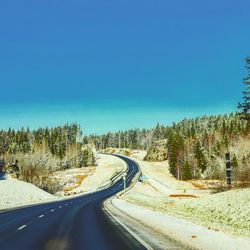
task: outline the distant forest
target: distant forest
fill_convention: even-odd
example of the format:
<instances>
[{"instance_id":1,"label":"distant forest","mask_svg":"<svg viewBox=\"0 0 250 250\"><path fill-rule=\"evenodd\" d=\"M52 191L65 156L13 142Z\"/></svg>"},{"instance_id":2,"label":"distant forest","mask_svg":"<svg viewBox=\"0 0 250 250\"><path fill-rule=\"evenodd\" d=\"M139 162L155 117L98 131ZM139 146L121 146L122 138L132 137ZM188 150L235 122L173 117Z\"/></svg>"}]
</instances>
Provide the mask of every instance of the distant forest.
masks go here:
<instances>
[{"instance_id":1,"label":"distant forest","mask_svg":"<svg viewBox=\"0 0 250 250\"><path fill-rule=\"evenodd\" d=\"M80 126L76 124L60 126L53 128L40 128L36 130L25 129L23 128L16 131L10 128L8 131L0 130L0 139L1 143L0 148L0 155L8 154L25 153L37 151L42 151L46 152L49 151L53 155L58 157L62 159L70 151L74 150L75 152L78 140L81 136L81 131Z\"/></svg>"},{"instance_id":2,"label":"distant forest","mask_svg":"<svg viewBox=\"0 0 250 250\"><path fill-rule=\"evenodd\" d=\"M208 178L223 178L224 172L224 167L220 161L222 160L226 151L232 151L232 164L240 170L245 166L249 167L250 157L249 144L250 140L249 133L249 121L243 120L240 114L233 113L228 115L206 116L193 119L185 119L178 123L174 123L170 126L158 125L151 129L133 129L100 135L93 135L83 136L82 130L78 124L74 124L42 129L32 130L28 128L15 131L12 128L7 131L0 130L0 158L10 161L18 160L20 165L24 164L23 159L28 155L28 159L33 159L36 164L39 157L39 162L49 167L51 171L58 170L70 167L81 167L80 158L76 162L75 157L81 153L81 147L85 144L94 144L97 150L101 150L107 148L123 148L147 150L154 145L158 141L165 140L166 155L169 162L171 173L179 179L186 179L199 178L204 175Z\"/></svg>"},{"instance_id":3,"label":"distant forest","mask_svg":"<svg viewBox=\"0 0 250 250\"><path fill-rule=\"evenodd\" d=\"M65 125L52 128L41 128L34 130L27 129L22 128L16 131L10 128L6 131L0 129L0 158L5 171L22 180L32 183L41 188L52 193L57 192L57 184L53 178L49 178L54 171L77 167L82 167L94 164L92 152L89 150L82 151L82 132L80 126L76 124Z\"/></svg>"},{"instance_id":4,"label":"distant forest","mask_svg":"<svg viewBox=\"0 0 250 250\"><path fill-rule=\"evenodd\" d=\"M171 127L158 124L155 128L149 130L143 129L131 129L126 131L122 131L114 133L109 133L99 136L95 135L91 135L83 138L85 143L94 143L99 150L111 147L118 148L123 147L133 149L137 149L148 150L156 142L162 140L166 140L166 150L171 172L177 179L185 179L200 178L202 174L209 170L207 177L214 178L222 178L225 171L221 171L217 168L223 168L218 161L223 158L226 151L231 149L232 153L233 166L237 166L248 163L250 158L250 150L246 148L249 154L241 155L245 151L239 152L234 148L237 146L247 147L250 140L248 121L241 119L241 115L232 113L228 115L206 116L194 119L185 119L178 123L173 123Z\"/></svg>"}]
</instances>

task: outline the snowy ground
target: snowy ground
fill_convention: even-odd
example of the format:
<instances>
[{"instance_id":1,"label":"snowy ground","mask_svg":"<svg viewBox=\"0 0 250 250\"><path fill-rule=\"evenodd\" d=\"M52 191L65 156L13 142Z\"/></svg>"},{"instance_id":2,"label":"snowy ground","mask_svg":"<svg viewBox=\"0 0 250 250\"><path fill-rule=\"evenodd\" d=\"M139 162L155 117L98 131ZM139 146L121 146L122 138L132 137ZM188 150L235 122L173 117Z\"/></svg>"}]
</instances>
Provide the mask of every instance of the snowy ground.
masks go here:
<instances>
[{"instance_id":1,"label":"snowy ground","mask_svg":"<svg viewBox=\"0 0 250 250\"><path fill-rule=\"evenodd\" d=\"M112 206L119 209L122 212L134 218L136 221L141 223L141 230L137 229L140 236L147 243L157 249L192 249L211 250L250 250L250 239L244 238L234 238L229 236L222 232L214 231L182 219L177 218L158 211L153 211L134 204L129 203L123 200L116 198L112 200ZM143 235L142 231L146 227L148 231L149 228L158 233L155 237L158 238L158 242L153 242L156 240L148 235ZM167 238L170 238L175 241L182 244L182 248L177 243L177 246L172 245L173 241L163 243ZM123 221L123 217L116 214L116 216ZM112 213L113 208L109 205L108 207ZM130 227L133 231L133 226Z\"/></svg>"},{"instance_id":2,"label":"snowy ground","mask_svg":"<svg viewBox=\"0 0 250 250\"><path fill-rule=\"evenodd\" d=\"M250 238L250 188L246 188L244 189L233 190L225 192L212 195L208 197L203 198L190 201L186 201L182 200L177 203L175 209L180 210L180 216L188 218L195 222L199 223L205 226L215 230L221 230L236 236L245 236ZM168 210L173 213L173 207Z\"/></svg>"},{"instance_id":3,"label":"snowy ground","mask_svg":"<svg viewBox=\"0 0 250 250\"><path fill-rule=\"evenodd\" d=\"M102 155L102 154L98 156L97 162L97 166L92 168L71 169L66 171L61 171L57 173L57 177L60 178L65 185L64 188L68 188L70 194L78 194L86 192L90 192L102 187L103 186L108 184L111 178L117 173L125 170L126 166L123 161L116 157L107 155ZM60 198L57 196L63 196L62 194L54 196L44 191L29 183L28 183L8 177L6 180L0 180L0 210L10 208L27 205L34 203L44 202Z\"/></svg>"},{"instance_id":4,"label":"snowy ground","mask_svg":"<svg viewBox=\"0 0 250 250\"><path fill-rule=\"evenodd\" d=\"M233 190L221 193L211 195L210 190L200 190L196 188L189 182L179 181L172 177L168 170L168 166L167 162L156 163L144 162L141 160L145 152L139 152L131 155L131 157L137 160L141 167L143 173L149 178L146 182L137 184L135 188L124 196L125 200L142 205L143 206L165 212L183 218L187 218L192 221L199 224L215 230L221 230L235 236L243 236L250 237L250 188L237 190Z\"/></svg>"},{"instance_id":5,"label":"snowy ground","mask_svg":"<svg viewBox=\"0 0 250 250\"><path fill-rule=\"evenodd\" d=\"M192 185L190 182L179 181L172 177L168 169L168 165L167 161L158 163L156 162L147 162L141 161L146 153L142 151L136 151L129 156L138 162L141 168L143 175L147 177L145 181L137 183L134 188L123 195L120 200L114 201L120 210L125 209L128 214L134 215L129 207L142 211L142 215L145 209L147 216L135 218L140 219L144 223L149 223L147 218L154 215L154 212L161 213L161 216L168 216L167 225L171 225L170 230L174 230L174 225L179 223L183 225L183 231L187 226L187 230L193 227L195 222L197 231L191 241L198 242L202 246L201 242L196 238L200 229L201 231L198 237L206 241L205 236L207 234L208 240L215 239L219 240L220 236L224 240L230 242L230 248L226 245L222 245L222 248L213 248L209 246L200 249L250 249L250 245L249 238L243 239L245 237L250 237L250 189L233 190L217 194L213 194L208 190L201 190ZM170 216L176 219L176 224L171 224ZM154 220L151 221L155 227Z\"/></svg>"},{"instance_id":6,"label":"snowy ground","mask_svg":"<svg viewBox=\"0 0 250 250\"><path fill-rule=\"evenodd\" d=\"M8 178L5 180L1 180L0 183L0 210L18 206L21 206L29 204L34 203L45 201L48 201L54 199L54 196L42 190L31 184L21 181L14 179Z\"/></svg>"},{"instance_id":7,"label":"snowy ground","mask_svg":"<svg viewBox=\"0 0 250 250\"><path fill-rule=\"evenodd\" d=\"M110 179L115 175L121 172L126 170L126 164L120 159L114 156L108 155L100 154L97 160L97 166L95 172L91 175L84 179L80 186L74 191L79 192L87 192L94 191L97 189L110 183Z\"/></svg>"},{"instance_id":8,"label":"snowy ground","mask_svg":"<svg viewBox=\"0 0 250 250\"><path fill-rule=\"evenodd\" d=\"M113 176L125 170L126 166L122 160L114 156L102 154L99 154L97 158L97 167L90 167L71 169L64 171L60 171L55 173L55 177L60 180L63 187L61 191L57 195L59 196L70 195L89 192L94 191L99 188L108 184Z\"/></svg>"}]
</instances>

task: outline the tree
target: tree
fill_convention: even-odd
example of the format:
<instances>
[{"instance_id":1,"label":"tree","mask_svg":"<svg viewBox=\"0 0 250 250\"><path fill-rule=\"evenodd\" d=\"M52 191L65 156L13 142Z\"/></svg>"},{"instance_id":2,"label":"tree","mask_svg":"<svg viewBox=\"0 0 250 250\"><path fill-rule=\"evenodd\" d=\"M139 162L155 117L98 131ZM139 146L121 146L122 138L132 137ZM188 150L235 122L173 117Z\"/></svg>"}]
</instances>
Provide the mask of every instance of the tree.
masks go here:
<instances>
[{"instance_id":1,"label":"tree","mask_svg":"<svg viewBox=\"0 0 250 250\"><path fill-rule=\"evenodd\" d=\"M238 104L238 108L240 111L240 112L242 119L247 120L249 127L250 117L250 57L249 57L245 59L246 61L246 67L248 70L248 74L243 80L244 85L245 83L246 89L246 90L242 92L243 94L243 98L242 102Z\"/></svg>"},{"instance_id":2,"label":"tree","mask_svg":"<svg viewBox=\"0 0 250 250\"><path fill-rule=\"evenodd\" d=\"M197 164L200 169L201 169L202 173L204 172L207 167L207 162L206 157L204 151L204 149L200 141L201 140L198 140L195 145L194 148L194 154L197 161Z\"/></svg>"},{"instance_id":3,"label":"tree","mask_svg":"<svg viewBox=\"0 0 250 250\"><path fill-rule=\"evenodd\" d=\"M187 180L192 179L191 167L188 161L185 161L183 165L183 169L182 178L183 180Z\"/></svg>"},{"instance_id":4,"label":"tree","mask_svg":"<svg viewBox=\"0 0 250 250\"><path fill-rule=\"evenodd\" d=\"M163 135L164 127L162 126L158 123L154 129L153 132L153 139L157 141L158 140L163 139Z\"/></svg>"},{"instance_id":5,"label":"tree","mask_svg":"<svg viewBox=\"0 0 250 250\"><path fill-rule=\"evenodd\" d=\"M182 174L181 172L181 168L183 160L184 143L184 139L182 135L181 134L177 132L173 132L170 136L168 142L168 157L170 169L170 172L178 179L180 179Z\"/></svg>"}]
</instances>

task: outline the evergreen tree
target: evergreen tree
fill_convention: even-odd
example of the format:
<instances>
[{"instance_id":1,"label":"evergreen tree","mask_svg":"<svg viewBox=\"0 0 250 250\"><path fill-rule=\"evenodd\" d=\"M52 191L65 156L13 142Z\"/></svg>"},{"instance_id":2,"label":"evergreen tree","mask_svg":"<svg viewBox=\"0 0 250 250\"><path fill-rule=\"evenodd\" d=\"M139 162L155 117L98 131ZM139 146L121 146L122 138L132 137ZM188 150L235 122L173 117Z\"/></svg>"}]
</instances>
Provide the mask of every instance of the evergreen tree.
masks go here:
<instances>
[{"instance_id":1,"label":"evergreen tree","mask_svg":"<svg viewBox=\"0 0 250 250\"><path fill-rule=\"evenodd\" d=\"M249 125L250 117L250 58L246 58L246 67L248 71L248 75L243 79L243 83L245 84L246 90L242 92L243 94L243 102L238 104L238 108L239 108L242 119L244 119L248 121L248 125Z\"/></svg>"},{"instance_id":2,"label":"evergreen tree","mask_svg":"<svg viewBox=\"0 0 250 250\"><path fill-rule=\"evenodd\" d=\"M185 161L182 168L183 168L182 173L182 178L183 180L187 180L192 179L191 167L188 161Z\"/></svg>"},{"instance_id":3,"label":"evergreen tree","mask_svg":"<svg viewBox=\"0 0 250 250\"><path fill-rule=\"evenodd\" d=\"M200 141L201 140L198 140L195 145L194 148L194 154L198 164L197 164L200 169L201 169L201 172L204 172L207 167L207 162L206 157L204 151L204 150Z\"/></svg>"}]
</instances>

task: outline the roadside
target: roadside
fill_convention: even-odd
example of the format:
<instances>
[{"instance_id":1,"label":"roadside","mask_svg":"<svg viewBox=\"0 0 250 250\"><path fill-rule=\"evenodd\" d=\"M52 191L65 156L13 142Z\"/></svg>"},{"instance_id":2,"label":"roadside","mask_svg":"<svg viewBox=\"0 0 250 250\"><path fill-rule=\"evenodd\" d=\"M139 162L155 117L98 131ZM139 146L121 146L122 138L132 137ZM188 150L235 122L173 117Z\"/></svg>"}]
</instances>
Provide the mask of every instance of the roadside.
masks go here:
<instances>
[{"instance_id":1,"label":"roadside","mask_svg":"<svg viewBox=\"0 0 250 250\"><path fill-rule=\"evenodd\" d=\"M113 176L120 172L125 170L126 166L124 162L116 157L109 155L105 155L99 154L97 160L97 166L89 168L84 168L72 169L60 172L56 174L55 178L61 178L62 191L55 196L48 193L29 183L22 181L9 177L0 181L0 210L12 208L34 204L52 201L57 199L61 199L66 196L73 195L77 195L92 192L108 184Z\"/></svg>"},{"instance_id":2,"label":"roadside","mask_svg":"<svg viewBox=\"0 0 250 250\"><path fill-rule=\"evenodd\" d=\"M113 205L109 205L109 209L118 209L131 216L136 220L140 221L153 229L178 241L185 243L189 247L201 249L250 249L250 231L250 189L233 190L228 192L220 193L211 195L210 190L201 190L194 186L189 182L179 181L172 177L169 173L167 161L163 162L146 162L142 160L145 155L144 151L134 151L130 153L130 158L135 160L139 163L144 178L142 182L138 182L133 188L120 197L112 200ZM164 229L162 232L162 221L164 221Z\"/></svg>"},{"instance_id":3,"label":"roadside","mask_svg":"<svg viewBox=\"0 0 250 250\"><path fill-rule=\"evenodd\" d=\"M126 164L120 159L114 156L101 154L98 154L96 161L96 166L80 168L71 169L63 171L59 171L54 173L54 178L56 178L60 184L61 190L55 194L61 197L83 193L92 192L103 186L109 184L111 178L126 169Z\"/></svg>"},{"instance_id":4,"label":"roadside","mask_svg":"<svg viewBox=\"0 0 250 250\"><path fill-rule=\"evenodd\" d=\"M142 238L146 242L155 249L190 249L213 250L220 250L224 249L231 250L246 250L250 249L250 240L245 238L234 238L222 232L214 231L185 220L156 211L151 210L128 202L121 199L114 198L113 200L105 202L105 207Z\"/></svg>"},{"instance_id":5,"label":"roadside","mask_svg":"<svg viewBox=\"0 0 250 250\"><path fill-rule=\"evenodd\" d=\"M104 210L107 211L107 214L114 223L119 224L130 234L145 246L146 249L156 249L173 250L177 250L192 249L184 245L167 236L165 232L160 231L154 227L154 223L151 221L147 222L148 219L153 219L152 213L149 209L149 213L147 215L141 207L130 204L132 203L127 203L127 206L125 206L124 201L120 199L114 198L110 198L104 202ZM121 202L124 204L116 204Z\"/></svg>"}]
</instances>

